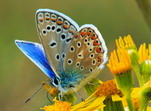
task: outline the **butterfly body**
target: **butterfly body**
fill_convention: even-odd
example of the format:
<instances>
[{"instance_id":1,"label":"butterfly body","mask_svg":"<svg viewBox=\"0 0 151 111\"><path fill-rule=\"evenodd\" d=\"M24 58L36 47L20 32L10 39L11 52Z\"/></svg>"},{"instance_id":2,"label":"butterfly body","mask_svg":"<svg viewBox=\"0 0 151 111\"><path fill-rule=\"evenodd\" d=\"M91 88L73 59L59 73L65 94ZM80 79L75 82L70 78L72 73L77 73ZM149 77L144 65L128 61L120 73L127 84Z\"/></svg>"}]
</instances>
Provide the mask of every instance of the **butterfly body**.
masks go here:
<instances>
[{"instance_id":1,"label":"butterfly body","mask_svg":"<svg viewBox=\"0 0 151 111\"><path fill-rule=\"evenodd\" d=\"M80 83L83 78L84 80L84 75L80 72L72 70L68 70L68 71L60 73L60 78L56 78L58 79L58 85L56 85L54 81L52 81L52 84L56 87L58 87L59 90L65 93L71 90L71 88L76 88Z\"/></svg>"},{"instance_id":2,"label":"butterfly body","mask_svg":"<svg viewBox=\"0 0 151 111\"><path fill-rule=\"evenodd\" d=\"M101 34L100 33L94 25L89 25L91 24L84 25L79 28L78 24L75 22L69 17L59 12L53 10L47 9L39 9L36 13L36 23L37 29L41 44L29 42L22 41L16 40L16 44L26 56L30 59L52 80L50 84L51 84L55 87L62 93L67 92L72 89L76 89L78 85L82 82L83 79L85 79L91 75L97 70L102 68L106 62L107 60L107 49L104 41Z\"/></svg>"}]
</instances>

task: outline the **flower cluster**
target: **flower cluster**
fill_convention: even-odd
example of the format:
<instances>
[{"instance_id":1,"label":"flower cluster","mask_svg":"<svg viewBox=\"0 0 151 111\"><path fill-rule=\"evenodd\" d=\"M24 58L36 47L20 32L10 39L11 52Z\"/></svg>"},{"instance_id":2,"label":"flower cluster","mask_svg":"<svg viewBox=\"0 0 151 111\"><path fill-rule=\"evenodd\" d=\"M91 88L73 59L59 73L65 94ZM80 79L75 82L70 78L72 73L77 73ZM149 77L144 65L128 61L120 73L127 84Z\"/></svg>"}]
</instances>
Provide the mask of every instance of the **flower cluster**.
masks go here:
<instances>
[{"instance_id":1,"label":"flower cluster","mask_svg":"<svg viewBox=\"0 0 151 111\"><path fill-rule=\"evenodd\" d=\"M150 80L151 72L151 44L148 45L148 46L144 43L139 46L138 50L135 44L130 35L129 35L124 37L125 38L119 37L120 38L116 40L116 43L117 49L112 51L107 65L108 66L110 70L113 75L114 79L103 82L97 79L93 79L92 84L89 84L85 85L86 91L90 95L86 100L79 103L75 105L69 102L65 101L60 101L56 99L54 99L54 104L47 106L43 107L42 109L46 111L101 111L123 111L127 109L130 111L145 111L150 110L150 107L148 107L148 103L150 102L151 98L151 78ZM135 87L134 80L132 74L135 73L139 83L139 87ZM47 90L48 92L48 88L46 88Z\"/></svg>"}]
</instances>

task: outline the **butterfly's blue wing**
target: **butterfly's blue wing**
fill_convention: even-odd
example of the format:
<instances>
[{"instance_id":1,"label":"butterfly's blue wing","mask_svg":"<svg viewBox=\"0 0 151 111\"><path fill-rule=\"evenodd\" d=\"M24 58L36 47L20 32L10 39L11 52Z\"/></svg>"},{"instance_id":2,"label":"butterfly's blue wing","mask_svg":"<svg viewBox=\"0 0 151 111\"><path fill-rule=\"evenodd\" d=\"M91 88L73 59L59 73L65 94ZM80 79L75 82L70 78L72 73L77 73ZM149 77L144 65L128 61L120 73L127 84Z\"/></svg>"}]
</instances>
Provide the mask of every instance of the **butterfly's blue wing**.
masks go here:
<instances>
[{"instance_id":1,"label":"butterfly's blue wing","mask_svg":"<svg viewBox=\"0 0 151 111\"><path fill-rule=\"evenodd\" d=\"M31 61L35 63L35 65L37 65L45 74L51 78L54 78L55 76L55 75L51 68L47 59L44 51L42 45L37 43L24 41L20 40L16 40L15 42L18 47Z\"/></svg>"}]
</instances>

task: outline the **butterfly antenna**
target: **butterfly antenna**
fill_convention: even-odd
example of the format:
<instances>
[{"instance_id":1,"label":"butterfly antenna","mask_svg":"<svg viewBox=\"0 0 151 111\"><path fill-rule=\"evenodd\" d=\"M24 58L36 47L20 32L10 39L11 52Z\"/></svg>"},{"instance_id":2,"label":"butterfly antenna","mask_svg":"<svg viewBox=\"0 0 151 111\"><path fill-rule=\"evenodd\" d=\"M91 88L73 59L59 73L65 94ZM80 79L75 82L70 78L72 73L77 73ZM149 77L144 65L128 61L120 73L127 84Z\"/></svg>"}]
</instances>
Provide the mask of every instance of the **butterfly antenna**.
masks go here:
<instances>
[{"instance_id":1,"label":"butterfly antenna","mask_svg":"<svg viewBox=\"0 0 151 111\"><path fill-rule=\"evenodd\" d=\"M25 103L29 102L31 99L32 98L42 89L44 84L42 84L40 88L31 96L26 100L23 102Z\"/></svg>"},{"instance_id":2,"label":"butterfly antenna","mask_svg":"<svg viewBox=\"0 0 151 111\"><path fill-rule=\"evenodd\" d=\"M72 87L71 88L78 96L81 100L81 101L85 101L77 91Z\"/></svg>"}]
</instances>

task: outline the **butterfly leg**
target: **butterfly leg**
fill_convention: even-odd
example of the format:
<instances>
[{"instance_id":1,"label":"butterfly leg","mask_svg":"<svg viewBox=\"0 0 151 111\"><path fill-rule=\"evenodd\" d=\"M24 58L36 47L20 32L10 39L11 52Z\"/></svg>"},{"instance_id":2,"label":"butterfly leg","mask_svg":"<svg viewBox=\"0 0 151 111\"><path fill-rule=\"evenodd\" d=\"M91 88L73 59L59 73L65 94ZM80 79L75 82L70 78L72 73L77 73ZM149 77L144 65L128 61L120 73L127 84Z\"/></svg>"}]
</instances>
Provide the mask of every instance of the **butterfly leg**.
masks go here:
<instances>
[{"instance_id":1,"label":"butterfly leg","mask_svg":"<svg viewBox=\"0 0 151 111\"><path fill-rule=\"evenodd\" d=\"M81 100L81 101L85 101L77 91L72 87L71 88L78 96Z\"/></svg>"},{"instance_id":2,"label":"butterfly leg","mask_svg":"<svg viewBox=\"0 0 151 111\"><path fill-rule=\"evenodd\" d=\"M95 84L86 80L86 79L83 80L89 85L93 85L94 87Z\"/></svg>"},{"instance_id":3,"label":"butterfly leg","mask_svg":"<svg viewBox=\"0 0 151 111\"><path fill-rule=\"evenodd\" d=\"M49 96L49 92L47 90L47 98L52 105L54 103L50 100Z\"/></svg>"},{"instance_id":4,"label":"butterfly leg","mask_svg":"<svg viewBox=\"0 0 151 111\"><path fill-rule=\"evenodd\" d=\"M63 95L62 91L58 94L58 98L60 102L61 101L63 97Z\"/></svg>"},{"instance_id":5,"label":"butterfly leg","mask_svg":"<svg viewBox=\"0 0 151 111\"><path fill-rule=\"evenodd\" d=\"M90 82L86 79L82 79L89 85L94 85L92 86L96 85L100 85L100 83L96 83Z\"/></svg>"}]
</instances>

